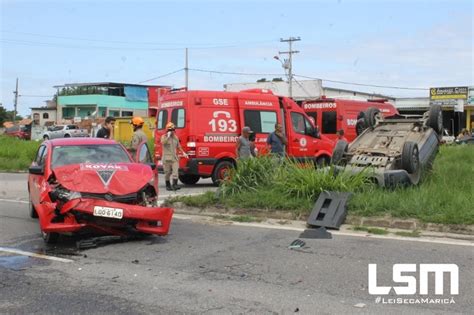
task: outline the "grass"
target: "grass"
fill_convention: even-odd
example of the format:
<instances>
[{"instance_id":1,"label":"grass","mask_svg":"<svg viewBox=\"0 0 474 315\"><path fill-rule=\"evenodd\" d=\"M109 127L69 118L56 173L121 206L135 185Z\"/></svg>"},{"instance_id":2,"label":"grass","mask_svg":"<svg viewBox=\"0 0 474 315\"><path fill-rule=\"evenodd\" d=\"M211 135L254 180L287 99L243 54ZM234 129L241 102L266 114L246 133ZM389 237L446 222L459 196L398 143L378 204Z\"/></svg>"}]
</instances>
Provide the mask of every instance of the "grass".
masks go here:
<instances>
[{"instance_id":1,"label":"grass","mask_svg":"<svg viewBox=\"0 0 474 315\"><path fill-rule=\"evenodd\" d=\"M474 173L474 146L442 146L432 169L418 186L389 190L365 183L365 176L352 176L344 174L335 177L331 170L324 172L318 172L306 165L302 167L291 161L279 165L270 159L254 159L240 164L236 171L231 174L231 178L221 186L219 195L211 191L201 196L178 197L169 202L180 201L187 205L202 208L213 206L262 211L283 210L291 212L297 217L301 214L309 214L320 192L324 190L351 191L354 195L348 204L349 214L368 217L389 216L400 218L414 218L427 223L454 224L474 224L474 185L472 185L472 177Z\"/></svg>"},{"instance_id":2,"label":"grass","mask_svg":"<svg viewBox=\"0 0 474 315\"><path fill-rule=\"evenodd\" d=\"M35 157L38 148L41 142L23 140L19 140L19 139L2 135L0 138L0 171L6 171L10 172L21 171L26 171Z\"/></svg>"},{"instance_id":3,"label":"grass","mask_svg":"<svg viewBox=\"0 0 474 315\"><path fill-rule=\"evenodd\" d=\"M419 186L389 190L373 187L355 195L349 204L350 213L362 216L382 216L388 214L394 217L405 218L416 218L424 222L451 224L474 224L474 185L472 185L472 177L474 173L474 146L442 146L435 161L433 169Z\"/></svg>"},{"instance_id":4,"label":"grass","mask_svg":"<svg viewBox=\"0 0 474 315\"><path fill-rule=\"evenodd\" d=\"M353 229L355 231L364 231L372 234L379 235L384 235L388 234L388 231L386 229L374 228L367 227L363 226L354 226Z\"/></svg>"}]
</instances>

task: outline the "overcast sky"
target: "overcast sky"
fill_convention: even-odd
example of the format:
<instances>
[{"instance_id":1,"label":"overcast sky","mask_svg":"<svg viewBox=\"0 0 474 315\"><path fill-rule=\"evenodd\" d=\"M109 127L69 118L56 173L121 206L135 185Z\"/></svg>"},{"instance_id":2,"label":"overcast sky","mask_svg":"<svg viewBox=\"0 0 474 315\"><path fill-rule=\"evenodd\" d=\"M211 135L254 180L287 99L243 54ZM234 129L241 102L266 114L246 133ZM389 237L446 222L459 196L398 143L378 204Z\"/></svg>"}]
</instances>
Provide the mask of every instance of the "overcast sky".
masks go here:
<instances>
[{"instance_id":1,"label":"overcast sky","mask_svg":"<svg viewBox=\"0 0 474 315\"><path fill-rule=\"evenodd\" d=\"M51 86L75 82L101 82L106 81L136 83L184 68L184 48L189 47L189 66L193 68L226 72L284 74L280 63L272 58L280 51L288 50L287 44L279 41L281 37L298 36L302 39L293 46L301 53L294 55L294 73L298 75L366 84L411 87L474 85L473 72L473 23L474 9L472 0L432 1L237 1L41 1L1 0L1 79L0 100L7 109L13 109L13 92L16 78L20 78L19 113L29 114L29 107L40 106L56 92ZM253 82L263 77L271 79L273 75L231 75L191 71L189 86L193 89L223 89L224 83ZM324 85L397 96L428 96L427 91L419 91L346 85L322 81ZM183 86L185 74L181 71L148 83Z\"/></svg>"}]
</instances>

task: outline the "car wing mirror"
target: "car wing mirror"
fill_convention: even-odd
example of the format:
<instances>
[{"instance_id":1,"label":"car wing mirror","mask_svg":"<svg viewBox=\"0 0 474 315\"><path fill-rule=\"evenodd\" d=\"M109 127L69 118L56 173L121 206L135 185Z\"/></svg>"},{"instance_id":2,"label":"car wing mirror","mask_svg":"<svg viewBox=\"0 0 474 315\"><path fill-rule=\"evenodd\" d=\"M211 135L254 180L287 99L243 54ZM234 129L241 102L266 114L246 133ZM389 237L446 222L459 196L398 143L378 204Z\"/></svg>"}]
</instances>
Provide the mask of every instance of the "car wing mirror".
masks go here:
<instances>
[{"instance_id":1,"label":"car wing mirror","mask_svg":"<svg viewBox=\"0 0 474 315\"><path fill-rule=\"evenodd\" d=\"M44 174L44 170L43 166L40 166L36 165L34 166L30 166L29 169L29 173L31 174L38 175L42 175Z\"/></svg>"}]
</instances>

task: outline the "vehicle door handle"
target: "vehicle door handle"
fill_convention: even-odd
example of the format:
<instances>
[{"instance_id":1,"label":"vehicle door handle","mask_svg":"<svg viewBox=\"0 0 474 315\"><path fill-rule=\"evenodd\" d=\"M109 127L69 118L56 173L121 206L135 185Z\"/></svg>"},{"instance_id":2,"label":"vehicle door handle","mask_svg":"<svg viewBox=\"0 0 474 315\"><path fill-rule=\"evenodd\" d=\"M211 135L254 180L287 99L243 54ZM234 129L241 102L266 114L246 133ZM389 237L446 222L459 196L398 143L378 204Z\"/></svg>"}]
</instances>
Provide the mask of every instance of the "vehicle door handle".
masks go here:
<instances>
[{"instance_id":1,"label":"vehicle door handle","mask_svg":"<svg viewBox=\"0 0 474 315\"><path fill-rule=\"evenodd\" d=\"M297 139L294 139L293 142L299 142L301 140Z\"/></svg>"}]
</instances>

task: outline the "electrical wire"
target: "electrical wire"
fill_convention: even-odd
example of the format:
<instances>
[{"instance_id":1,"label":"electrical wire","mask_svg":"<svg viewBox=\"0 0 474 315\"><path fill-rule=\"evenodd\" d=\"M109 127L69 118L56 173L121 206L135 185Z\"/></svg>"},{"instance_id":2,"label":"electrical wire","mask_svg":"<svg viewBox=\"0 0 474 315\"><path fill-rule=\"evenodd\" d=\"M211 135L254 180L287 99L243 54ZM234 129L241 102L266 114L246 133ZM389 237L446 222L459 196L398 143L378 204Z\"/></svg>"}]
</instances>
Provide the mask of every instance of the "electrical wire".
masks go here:
<instances>
[{"instance_id":1,"label":"electrical wire","mask_svg":"<svg viewBox=\"0 0 474 315\"><path fill-rule=\"evenodd\" d=\"M428 88L408 87L393 86L381 85L367 84L351 82L334 80L319 78L312 77L294 74L293 76L297 76L297 77L316 80L320 80L328 82L343 84L361 86L371 87L382 88L394 89L409 90L419 90L424 91L429 90Z\"/></svg>"},{"instance_id":2,"label":"electrical wire","mask_svg":"<svg viewBox=\"0 0 474 315\"><path fill-rule=\"evenodd\" d=\"M176 70L162 75L156 76L158 77L153 77L153 78L142 81L138 82L140 83L143 83L151 81L168 76L169 76L173 74L177 73L184 70L184 68L183 68Z\"/></svg>"},{"instance_id":3,"label":"electrical wire","mask_svg":"<svg viewBox=\"0 0 474 315\"><path fill-rule=\"evenodd\" d=\"M283 76L286 74L264 73L252 73L232 72L220 71L203 69L192 68L187 69L190 71L201 72L212 73L216 74L235 75L255 76L266 76L264 75L273 76Z\"/></svg>"}]
</instances>

